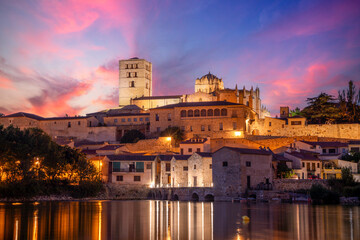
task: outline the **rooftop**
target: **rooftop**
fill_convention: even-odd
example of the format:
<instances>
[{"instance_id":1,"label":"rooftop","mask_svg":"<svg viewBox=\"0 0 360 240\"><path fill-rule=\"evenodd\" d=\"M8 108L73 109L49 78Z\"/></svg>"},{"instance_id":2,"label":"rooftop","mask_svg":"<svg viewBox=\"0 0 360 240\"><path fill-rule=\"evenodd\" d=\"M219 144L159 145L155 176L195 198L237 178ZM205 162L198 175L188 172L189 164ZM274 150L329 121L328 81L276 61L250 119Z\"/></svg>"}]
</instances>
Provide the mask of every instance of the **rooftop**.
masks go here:
<instances>
[{"instance_id":1,"label":"rooftop","mask_svg":"<svg viewBox=\"0 0 360 240\"><path fill-rule=\"evenodd\" d=\"M11 115L2 116L2 118L6 118L21 117L25 117L37 120L43 120L44 118L40 116L34 114L22 112L16 112L18 113L9 114Z\"/></svg>"},{"instance_id":2,"label":"rooftop","mask_svg":"<svg viewBox=\"0 0 360 240\"><path fill-rule=\"evenodd\" d=\"M181 144L201 144L207 141L207 138L191 138L187 140L181 142Z\"/></svg>"},{"instance_id":3,"label":"rooftop","mask_svg":"<svg viewBox=\"0 0 360 240\"><path fill-rule=\"evenodd\" d=\"M217 79L221 80L216 76L214 75L209 72L208 74L204 75L200 78L198 79L202 79L206 78L210 80L213 79Z\"/></svg>"},{"instance_id":4,"label":"rooftop","mask_svg":"<svg viewBox=\"0 0 360 240\"><path fill-rule=\"evenodd\" d=\"M155 161L153 160L157 157L154 155L107 155L110 161Z\"/></svg>"},{"instance_id":5,"label":"rooftop","mask_svg":"<svg viewBox=\"0 0 360 240\"><path fill-rule=\"evenodd\" d=\"M200 155L202 157L212 157L212 153L206 152L196 152L196 154Z\"/></svg>"},{"instance_id":6,"label":"rooftop","mask_svg":"<svg viewBox=\"0 0 360 240\"><path fill-rule=\"evenodd\" d=\"M125 146L124 145L118 144L114 144L110 145L107 145L102 147L96 150L115 150L121 147L121 146Z\"/></svg>"},{"instance_id":7,"label":"rooftop","mask_svg":"<svg viewBox=\"0 0 360 240\"><path fill-rule=\"evenodd\" d=\"M208 102L185 102L174 104L166 105L161 107L155 108L152 109L168 109L180 107L192 107L211 106L244 106L243 104L231 103L232 102L222 101L212 101Z\"/></svg>"},{"instance_id":8,"label":"rooftop","mask_svg":"<svg viewBox=\"0 0 360 240\"><path fill-rule=\"evenodd\" d=\"M285 153L293 156L302 160L315 161L319 161L319 159L312 154L307 153L303 152L297 152L295 151L290 153L288 152Z\"/></svg>"},{"instance_id":9,"label":"rooftop","mask_svg":"<svg viewBox=\"0 0 360 240\"><path fill-rule=\"evenodd\" d=\"M348 142L350 143L348 144L352 144L356 145L360 144L360 140L353 140Z\"/></svg>"},{"instance_id":10,"label":"rooftop","mask_svg":"<svg viewBox=\"0 0 360 240\"><path fill-rule=\"evenodd\" d=\"M221 148L216 151L216 152L220 151L220 150L225 148L238 152L242 154L247 154L264 155L272 155L272 153L270 151L254 149L245 148L241 148L229 147L225 146Z\"/></svg>"},{"instance_id":11,"label":"rooftop","mask_svg":"<svg viewBox=\"0 0 360 240\"><path fill-rule=\"evenodd\" d=\"M190 155L175 155L171 156L173 157L177 160L187 160L192 156Z\"/></svg>"},{"instance_id":12,"label":"rooftop","mask_svg":"<svg viewBox=\"0 0 360 240\"><path fill-rule=\"evenodd\" d=\"M167 96L145 96L132 99L135 100L145 100L160 99L178 99L182 97L182 95L169 95Z\"/></svg>"},{"instance_id":13,"label":"rooftop","mask_svg":"<svg viewBox=\"0 0 360 240\"><path fill-rule=\"evenodd\" d=\"M316 146L320 146L321 148L334 147L347 147L348 145L347 143L337 142L315 142L305 141L301 141L303 142L310 145L315 147Z\"/></svg>"}]
</instances>

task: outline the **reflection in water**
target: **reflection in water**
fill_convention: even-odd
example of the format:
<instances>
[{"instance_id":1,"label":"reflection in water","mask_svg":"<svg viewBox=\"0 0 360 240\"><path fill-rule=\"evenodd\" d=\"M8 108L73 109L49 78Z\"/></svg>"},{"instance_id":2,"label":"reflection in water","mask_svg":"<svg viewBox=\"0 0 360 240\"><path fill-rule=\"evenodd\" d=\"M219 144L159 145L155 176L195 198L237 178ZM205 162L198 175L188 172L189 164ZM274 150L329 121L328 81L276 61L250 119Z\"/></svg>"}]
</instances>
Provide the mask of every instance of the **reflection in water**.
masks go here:
<instances>
[{"instance_id":1,"label":"reflection in water","mask_svg":"<svg viewBox=\"0 0 360 240\"><path fill-rule=\"evenodd\" d=\"M256 204L224 203L220 202L212 203L197 202L149 201L88 201L86 202L53 202L5 204L0 204L0 239L138 239L149 239L153 240L166 239L300 239L360 239L360 207L326 206L319 206L288 204ZM244 215L249 216L250 221L245 223L242 219Z\"/></svg>"}]
</instances>

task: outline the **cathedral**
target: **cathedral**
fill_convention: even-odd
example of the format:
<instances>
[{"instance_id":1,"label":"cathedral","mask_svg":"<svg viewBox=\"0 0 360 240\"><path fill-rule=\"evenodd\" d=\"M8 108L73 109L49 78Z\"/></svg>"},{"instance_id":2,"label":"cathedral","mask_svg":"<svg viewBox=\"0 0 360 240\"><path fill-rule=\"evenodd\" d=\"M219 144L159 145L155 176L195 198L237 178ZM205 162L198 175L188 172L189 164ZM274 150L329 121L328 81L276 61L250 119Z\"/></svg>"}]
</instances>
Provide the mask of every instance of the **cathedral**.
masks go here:
<instances>
[{"instance_id":1,"label":"cathedral","mask_svg":"<svg viewBox=\"0 0 360 240\"><path fill-rule=\"evenodd\" d=\"M161 107L172 104L191 102L206 102L225 101L245 105L253 110L257 115L261 119L271 114L261 105L260 92L259 88L247 90L244 85L243 89L238 89L237 84L234 89L225 88L223 80L214 75L209 72L209 73L195 80L195 90L193 94L174 95L162 96L152 96L152 65L148 60L136 58L131 58L131 59L119 61L119 107L123 107L127 105L135 105L144 110Z\"/></svg>"}]
</instances>

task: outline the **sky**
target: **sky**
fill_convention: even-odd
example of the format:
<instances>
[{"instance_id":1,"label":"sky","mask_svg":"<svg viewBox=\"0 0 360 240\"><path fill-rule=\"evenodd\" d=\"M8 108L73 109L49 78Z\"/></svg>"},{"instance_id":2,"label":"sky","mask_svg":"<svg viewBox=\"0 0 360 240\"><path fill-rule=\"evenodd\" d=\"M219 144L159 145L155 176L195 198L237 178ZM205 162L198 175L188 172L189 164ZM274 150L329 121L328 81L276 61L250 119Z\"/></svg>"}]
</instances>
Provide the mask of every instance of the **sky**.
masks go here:
<instances>
[{"instance_id":1,"label":"sky","mask_svg":"<svg viewBox=\"0 0 360 240\"><path fill-rule=\"evenodd\" d=\"M338 90L346 88L350 79L360 88L360 0L251 1L228 1L146 0L142 1L132 0L51 0L0 0L0 113L8 114L20 111L37 114L45 117L84 114L118 106L118 60L136 57L143 58L153 63L153 95L189 94L194 92L194 80L210 72L223 79L226 88L259 87L262 102L273 115L278 114L279 106L305 107L307 98L316 96L323 92L337 96Z\"/></svg>"}]
</instances>

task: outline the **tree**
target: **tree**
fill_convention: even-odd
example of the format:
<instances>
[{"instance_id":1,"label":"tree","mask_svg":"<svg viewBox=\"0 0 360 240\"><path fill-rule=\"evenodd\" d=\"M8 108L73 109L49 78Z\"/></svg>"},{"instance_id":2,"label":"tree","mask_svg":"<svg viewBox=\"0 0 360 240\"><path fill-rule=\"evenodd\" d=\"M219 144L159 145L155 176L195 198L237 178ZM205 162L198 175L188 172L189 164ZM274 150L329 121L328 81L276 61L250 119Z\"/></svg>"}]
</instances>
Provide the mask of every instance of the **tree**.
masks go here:
<instances>
[{"instance_id":1,"label":"tree","mask_svg":"<svg viewBox=\"0 0 360 240\"><path fill-rule=\"evenodd\" d=\"M340 158L343 160L359 163L360 161L360 152L351 152L349 153L344 155Z\"/></svg>"},{"instance_id":2,"label":"tree","mask_svg":"<svg viewBox=\"0 0 360 240\"><path fill-rule=\"evenodd\" d=\"M290 116L297 116L302 115L301 111L299 107L296 107L296 108L290 111Z\"/></svg>"},{"instance_id":3,"label":"tree","mask_svg":"<svg viewBox=\"0 0 360 240\"><path fill-rule=\"evenodd\" d=\"M293 170L286 165L286 163L282 163L280 161L277 165L277 170L276 172L277 178L290 178L293 174Z\"/></svg>"},{"instance_id":4,"label":"tree","mask_svg":"<svg viewBox=\"0 0 360 240\"><path fill-rule=\"evenodd\" d=\"M122 138L121 139L121 143L135 143L142 139L145 139L145 135L139 131L137 130L131 130L127 132L126 132Z\"/></svg>"},{"instance_id":5,"label":"tree","mask_svg":"<svg viewBox=\"0 0 360 240\"><path fill-rule=\"evenodd\" d=\"M338 98L340 109L341 121L349 122L351 123L360 122L360 89L357 95L356 92L356 88L353 82L354 81L349 81L348 85L348 89L341 91L338 92Z\"/></svg>"},{"instance_id":6,"label":"tree","mask_svg":"<svg viewBox=\"0 0 360 240\"><path fill-rule=\"evenodd\" d=\"M172 137L175 141L175 145L177 145L186 138L183 131L178 127L169 127L162 131L160 135L160 136L165 137Z\"/></svg>"},{"instance_id":7,"label":"tree","mask_svg":"<svg viewBox=\"0 0 360 240\"><path fill-rule=\"evenodd\" d=\"M355 181L354 179L350 168L343 168L341 170L341 174L342 178L341 180L344 187L347 186L353 186L355 185Z\"/></svg>"},{"instance_id":8,"label":"tree","mask_svg":"<svg viewBox=\"0 0 360 240\"><path fill-rule=\"evenodd\" d=\"M337 119L339 119L340 114L334 97L325 93L321 93L319 96L311 98L307 98L307 100L308 106L304 108L301 112L307 119L309 123L316 123L320 124L336 122Z\"/></svg>"}]
</instances>

